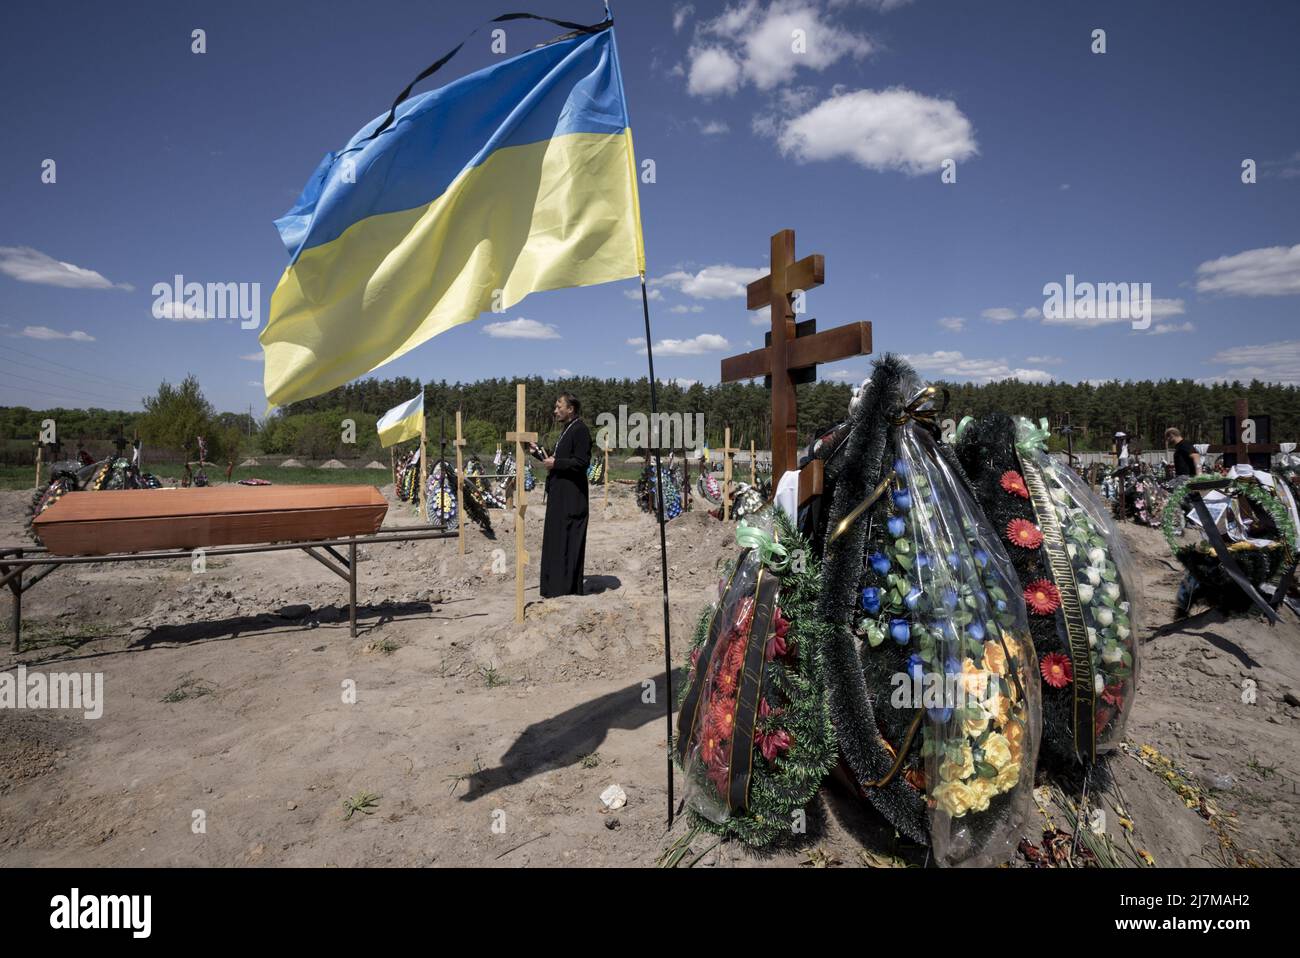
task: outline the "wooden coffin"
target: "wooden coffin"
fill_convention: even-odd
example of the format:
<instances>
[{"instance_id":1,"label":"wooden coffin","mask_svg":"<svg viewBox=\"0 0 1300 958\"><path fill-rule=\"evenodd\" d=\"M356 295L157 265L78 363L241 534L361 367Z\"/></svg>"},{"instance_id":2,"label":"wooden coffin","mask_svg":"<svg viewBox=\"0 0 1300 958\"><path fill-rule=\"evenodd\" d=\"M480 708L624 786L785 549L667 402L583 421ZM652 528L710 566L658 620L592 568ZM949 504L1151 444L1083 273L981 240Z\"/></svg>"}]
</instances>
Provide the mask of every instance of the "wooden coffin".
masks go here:
<instances>
[{"instance_id":1,"label":"wooden coffin","mask_svg":"<svg viewBox=\"0 0 1300 958\"><path fill-rule=\"evenodd\" d=\"M387 510L387 502L374 486L295 485L252 487L230 485L218 487L82 492L68 493L35 519L32 526L52 555L90 555L326 539L372 534L380 528Z\"/></svg>"}]
</instances>

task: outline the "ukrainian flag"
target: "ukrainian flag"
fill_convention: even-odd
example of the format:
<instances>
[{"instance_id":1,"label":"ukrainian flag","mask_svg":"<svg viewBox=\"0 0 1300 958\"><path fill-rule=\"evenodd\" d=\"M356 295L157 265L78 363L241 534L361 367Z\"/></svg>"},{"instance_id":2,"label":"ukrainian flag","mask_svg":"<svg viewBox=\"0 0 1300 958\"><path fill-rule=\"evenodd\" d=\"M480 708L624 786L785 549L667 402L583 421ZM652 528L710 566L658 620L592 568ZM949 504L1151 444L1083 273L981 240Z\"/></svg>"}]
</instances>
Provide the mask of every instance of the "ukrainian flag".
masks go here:
<instances>
[{"instance_id":1,"label":"ukrainian flag","mask_svg":"<svg viewBox=\"0 0 1300 958\"><path fill-rule=\"evenodd\" d=\"M423 391L418 396L387 411L377 422L377 431L383 448L408 440L421 437L424 429L424 396Z\"/></svg>"},{"instance_id":2,"label":"ukrainian flag","mask_svg":"<svg viewBox=\"0 0 1300 958\"><path fill-rule=\"evenodd\" d=\"M644 273L644 254L631 133L612 26L603 25L534 49L399 104L391 126L380 116L356 134L344 149L325 156L291 211L275 222L292 260L272 296L269 322L259 337L265 352L265 393L273 406L319 395L397 358L436 335L492 309L506 310L532 292L625 279Z\"/></svg>"}]
</instances>

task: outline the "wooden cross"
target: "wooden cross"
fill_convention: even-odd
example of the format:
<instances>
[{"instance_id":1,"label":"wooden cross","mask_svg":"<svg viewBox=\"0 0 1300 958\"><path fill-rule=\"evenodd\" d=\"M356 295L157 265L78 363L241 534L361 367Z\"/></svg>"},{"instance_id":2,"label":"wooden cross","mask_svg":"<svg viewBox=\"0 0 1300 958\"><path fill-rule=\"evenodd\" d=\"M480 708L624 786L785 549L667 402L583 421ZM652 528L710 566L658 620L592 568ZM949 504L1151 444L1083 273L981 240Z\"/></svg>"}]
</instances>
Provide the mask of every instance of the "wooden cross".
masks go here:
<instances>
[{"instance_id":1,"label":"wooden cross","mask_svg":"<svg viewBox=\"0 0 1300 958\"><path fill-rule=\"evenodd\" d=\"M538 438L538 433L525 431L526 385L520 382L517 386L516 413L516 430L506 434L506 440L515 442L515 517L514 524L516 552L516 603L515 622L521 624L524 620L524 576L529 558L524 547L525 517L527 502L525 483L525 452L524 443L535 443Z\"/></svg>"},{"instance_id":2,"label":"wooden cross","mask_svg":"<svg viewBox=\"0 0 1300 958\"><path fill-rule=\"evenodd\" d=\"M750 449L751 479L751 485L757 488L756 469L756 446L755 441L751 438Z\"/></svg>"},{"instance_id":3,"label":"wooden cross","mask_svg":"<svg viewBox=\"0 0 1300 958\"><path fill-rule=\"evenodd\" d=\"M1249 420L1248 403L1247 398L1236 399L1234 413L1236 442L1231 444L1227 443L1228 433L1227 422L1225 418L1224 443L1209 446L1206 451L1234 456L1237 464L1250 464L1251 453L1270 455L1281 450L1280 446L1273 443L1250 443L1242 441L1247 431L1246 424ZM1252 434L1254 425L1252 420Z\"/></svg>"},{"instance_id":4,"label":"wooden cross","mask_svg":"<svg viewBox=\"0 0 1300 958\"><path fill-rule=\"evenodd\" d=\"M465 505L463 475L463 448L466 444L462 431L462 412L458 408L455 419L456 436L453 442L456 454L456 465L457 479L456 492L458 507L458 525L459 551L460 555L465 555L464 517L465 513Z\"/></svg>"},{"instance_id":5,"label":"wooden cross","mask_svg":"<svg viewBox=\"0 0 1300 958\"><path fill-rule=\"evenodd\" d=\"M817 253L795 261L795 231L786 229L771 236L771 273L747 286L747 309L754 310L770 306L772 327L764 348L722 360L721 379L724 383L766 376L771 388L773 494L783 472L798 469L796 384L815 381L817 364L868 354L872 349L871 323L858 322L817 333L815 318L795 323L794 296L824 284L824 257ZM800 504L822 491L822 462L816 459L800 474Z\"/></svg>"},{"instance_id":6,"label":"wooden cross","mask_svg":"<svg viewBox=\"0 0 1300 958\"><path fill-rule=\"evenodd\" d=\"M729 521L731 504L731 483L733 468L732 458L740 449L731 447L731 427L727 425L724 432L724 445L721 451L723 456L723 483L722 487L723 519Z\"/></svg>"}]
</instances>

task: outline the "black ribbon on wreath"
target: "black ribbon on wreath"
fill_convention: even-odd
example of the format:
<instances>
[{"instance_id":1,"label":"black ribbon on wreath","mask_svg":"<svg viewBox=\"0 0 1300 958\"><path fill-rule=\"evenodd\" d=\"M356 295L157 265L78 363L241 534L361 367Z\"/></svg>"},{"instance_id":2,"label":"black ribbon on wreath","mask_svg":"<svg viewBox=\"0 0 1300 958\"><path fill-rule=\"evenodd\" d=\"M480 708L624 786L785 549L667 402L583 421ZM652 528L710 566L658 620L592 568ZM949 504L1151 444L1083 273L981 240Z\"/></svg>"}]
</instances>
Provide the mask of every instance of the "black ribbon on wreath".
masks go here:
<instances>
[{"instance_id":1,"label":"black ribbon on wreath","mask_svg":"<svg viewBox=\"0 0 1300 958\"><path fill-rule=\"evenodd\" d=\"M1288 592L1294 576L1295 564L1294 560L1284 572L1276 589L1271 603L1264 597L1244 573L1219 531L1200 492L1202 488L1211 490L1225 488L1234 480L1226 479L1198 484L1196 489L1187 494L1186 501L1190 502L1201 522L1202 530L1213 553L1219 561L1224 571L1250 600L1265 616L1272 625L1280 621L1277 610Z\"/></svg>"}]
</instances>

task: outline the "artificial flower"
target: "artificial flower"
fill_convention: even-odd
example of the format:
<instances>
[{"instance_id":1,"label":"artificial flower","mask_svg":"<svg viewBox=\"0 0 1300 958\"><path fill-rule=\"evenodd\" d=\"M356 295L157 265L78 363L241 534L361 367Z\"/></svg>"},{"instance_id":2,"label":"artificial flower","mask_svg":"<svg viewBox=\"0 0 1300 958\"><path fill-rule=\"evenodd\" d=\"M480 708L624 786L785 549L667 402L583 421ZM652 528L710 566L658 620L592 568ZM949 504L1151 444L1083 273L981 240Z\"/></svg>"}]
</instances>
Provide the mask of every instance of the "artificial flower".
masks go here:
<instances>
[{"instance_id":1,"label":"artificial flower","mask_svg":"<svg viewBox=\"0 0 1300 958\"><path fill-rule=\"evenodd\" d=\"M765 734L760 734L759 739L760 748L763 755L769 762L785 752L792 746L792 739L789 733L783 729L779 729L773 732Z\"/></svg>"},{"instance_id":2,"label":"artificial flower","mask_svg":"<svg viewBox=\"0 0 1300 958\"><path fill-rule=\"evenodd\" d=\"M1018 782L1020 777L1020 761L1013 761L1000 769L994 780L994 784L999 793L1007 791L1014 787Z\"/></svg>"},{"instance_id":3,"label":"artificial flower","mask_svg":"<svg viewBox=\"0 0 1300 958\"><path fill-rule=\"evenodd\" d=\"M976 794L970 786L958 781L946 782L935 789L931 796L938 808L954 818L962 816L969 812L977 800Z\"/></svg>"},{"instance_id":4,"label":"artificial flower","mask_svg":"<svg viewBox=\"0 0 1300 958\"><path fill-rule=\"evenodd\" d=\"M969 783L971 789L974 794L974 800L971 806L971 811L982 812L987 810L991 800L997 792L996 786L992 780L983 778L976 778Z\"/></svg>"},{"instance_id":5,"label":"artificial flower","mask_svg":"<svg viewBox=\"0 0 1300 958\"><path fill-rule=\"evenodd\" d=\"M901 537L905 531L906 527L906 523L902 516L892 516L887 521L887 528L890 535L895 538Z\"/></svg>"},{"instance_id":6,"label":"artificial flower","mask_svg":"<svg viewBox=\"0 0 1300 958\"><path fill-rule=\"evenodd\" d=\"M711 705L706 720L707 725L714 729L718 735L724 738L730 738L734 729L734 719L735 703L733 699L718 698Z\"/></svg>"},{"instance_id":7,"label":"artificial flower","mask_svg":"<svg viewBox=\"0 0 1300 958\"><path fill-rule=\"evenodd\" d=\"M915 611L923 595L922 590L918 587L912 587L904 598L904 603L909 610Z\"/></svg>"},{"instance_id":8,"label":"artificial flower","mask_svg":"<svg viewBox=\"0 0 1300 958\"><path fill-rule=\"evenodd\" d=\"M1101 571L1096 568L1089 566L1083 570L1083 574L1087 577L1090 585L1094 587L1099 586L1101 582Z\"/></svg>"},{"instance_id":9,"label":"artificial flower","mask_svg":"<svg viewBox=\"0 0 1300 958\"><path fill-rule=\"evenodd\" d=\"M906 668L907 674L914 680L918 681L922 679L925 673L925 668L923 660L919 653L912 653L909 657Z\"/></svg>"},{"instance_id":10,"label":"artificial flower","mask_svg":"<svg viewBox=\"0 0 1300 958\"><path fill-rule=\"evenodd\" d=\"M895 507L901 511L906 512L910 510L912 506L912 501L910 493L907 489L900 489L893 493L893 500Z\"/></svg>"},{"instance_id":11,"label":"artificial flower","mask_svg":"<svg viewBox=\"0 0 1300 958\"><path fill-rule=\"evenodd\" d=\"M1101 694L1102 700L1118 709L1123 709L1123 683L1117 683L1106 686Z\"/></svg>"},{"instance_id":12,"label":"artificial flower","mask_svg":"<svg viewBox=\"0 0 1300 958\"><path fill-rule=\"evenodd\" d=\"M890 559L883 553L878 551L871 554L870 561L871 566L876 573L880 575L884 575L888 573L890 568Z\"/></svg>"},{"instance_id":13,"label":"artificial flower","mask_svg":"<svg viewBox=\"0 0 1300 958\"><path fill-rule=\"evenodd\" d=\"M987 737L983 744L984 760L990 764L996 769L1000 770L1012 761L1010 744L1006 737L998 733L994 732Z\"/></svg>"},{"instance_id":14,"label":"artificial flower","mask_svg":"<svg viewBox=\"0 0 1300 958\"><path fill-rule=\"evenodd\" d=\"M718 765L725 760L725 755L727 742L716 727L706 724L703 730L700 741L701 756L708 765Z\"/></svg>"},{"instance_id":15,"label":"artificial flower","mask_svg":"<svg viewBox=\"0 0 1300 958\"><path fill-rule=\"evenodd\" d=\"M985 644L983 651L983 664L994 673L1005 674L1006 670L1006 655L999 641L991 641Z\"/></svg>"},{"instance_id":16,"label":"artificial flower","mask_svg":"<svg viewBox=\"0 0 1300 958\"><path fill-rule=\"evenodd\" d=\"M890 634L896 643L904 646L910 639L910 626L906 619L895 618L890 621Z\"/></svg>"},{"instance_id":17,"label":"artificial flower","mask_svg":"<svg viewBox=\"0 0 1300 958\"><path fill-rule=\"evenodd\" d=\"M1019 518L1010 521L1006 528L1005 534L1008 541L1015 545L1028 549L1036 549L1042 544L1043 538L1041 531L1032 523L1025 519Z\"/></svg>"},{"instance_id":18,"label":"artificial flower","mask_svg":"<svg viewBox=\"0 0 1300 958\"><path fill-rule=\"evenodd\" d=\"M976 548L973 552L973 557L976 563L981 569L985 567L989 560L988 554L984 549Z\"/></svg>"},{"instance_id":19,"label":"artificial flower","mask_svg":"<svg viewBox=\"0 0 1300 958\"><path fill-rule=\"evenodd\" d=\"M1090 564L1097 567L1104 567L1107 558L1105 550L1099 547L1094 547L1088 551L1088 556Z\"/></svg>"},{"instance_id":20,"label":"artificial flower","mask_svg":"<svg viewBox=\"0 0 1300 958\"><path fill-rule=\"evenodd\" d=\"M869 613L874 614L878 613L881 606L880 589L876 587L863 587L861 595L863 608Z\"/></svg>"},{"instance_id":21,"label":"artificial flower","mask_svg":"<svg viewBox=\"0 0 1300 958\"><path fill-rule=\"evenodd\" d=\"M966 658L962 664L962 678L961 683L967 697L968 702L972 700L977 701L983 698L990 676L988 671L977 666L972 658Z\"/></svg>"},{"instance_id":22,"label":"artificial flower","mask_svg":"<svg viewBox=\"0 0 1300 958\"><path fill-rule=\"evenodd\" d=\"M1091 603L1094 594L1094 590L1092 586L1086 583L1078 583L1077 588L1080 603L1084 605Z\"/></svg>"},{"instance_id":23,"label":"artificial flower","mask_svg":"<svg viewBox=\"0 0 1300 958\"><path fill-rule=\"evenodd\" d=\"M1099 695L1103 692L1105 685L1105 679L1103 674L1099 672L1094 672L1094 689L1096 694Z\"/></svg>"},{"instance_id":24,"label":"artificial flower","mask_svg":"<svg viewBox=\"0 0 1300 958\"><path fill-rule=\"evenodd\" d=\"M1059 689L1069 684L1073 678L1073 671L1070 659L1061 652L1052 652L1043 657L1040 668L1043 679L1049 686Z\"/></svg>"},{"instance_id":25,"label":"artificial flower","mask_svg":"<svg viewBox=\"0 0 1300 958\"><path fill-rule=\"evenodd\" d=\"M1120 593L1120 588L1118 584L1114 582L1108 582L1103 586L1103 590L1107 597L1113 600L1118 600Z\"/></svg>"},{"instance_id":26,"label":"artificial flower","mask_svg":"<svg viewBox=\"0 0 1300 958\"><path fill-rule=\"evenodd\" d=\"M961 747L960 759L955 761L947 757L939 764L939 776L942 781L955 781L967 778L975 773L972 747L967 743L963 743Z\"/></svg>"},{"instance_id":27,"label":"artificial flower","mask_svg":"<svg viewBox=\"0 0 1300 958\"><path fill-rule=\"evenodd\" d=\"M1114 619L1114 615L1111 609L1103 607L1096 611L1095 615L1097 621L1101 626L1106 627L1110 626Z\"/></svg>"},{"instance_id":28,"label":"artificial flower","mask_svg":"<svg viewBox=\"0 0 1300 958\"><path fill-rule=\"evenodd\" d=\"M1101 657L1104 662L1109 665L1115 665L1121 662L1123 653L1122 648L1117 644L1109 644L1103 650Z\"/></svg>"},{"instance_id":29,"label":"artificial flower","mask_svg":"<svg viewBox=\"0 0 1300 958\"><path fill-rule=\"evenodd\" d=\"M1026 499L1029 499L1029 492L1025 484L1023 477L1017 472L1013 470L1008 470L1001 475L1000 482L1001 488L1007 492L1014 494Z\"/></svg>"},{"instance_id":30,"label":"artificial flower","mask_svg":"<svg viewBox=\"0 0 1300 958\"><path fill-rule=\"evenodd\" d=\"M1026 604L1034 614L1045 615L1054 613L1060 607L1060 595L1056 586L1051 582L1045 579L1039 579L1030 583L1024 590L1024 597Z\"/></svg>"},{"instance_id":31,"label":"artificial flower","mask_svg":"<svg viewBox=\"0 0 1300 958\"><path fill-rule=\"evenodd\" d=\"M894 465L894 469L898 476L903 477L907 476L911 470L902 458L896 458Z\"/></svg>"},{"instance_id":32,"label":"artificial flower","mask_svg":"<svg viewBox=\"0 0 1300 958\"><path fill-rule=\"evenodd\" d=\"M977 620L972 620L967 626L967 631L972 638L978 641L984 641L987 636L986 630L981 622Z\"/></svg>"}]
</instances>

